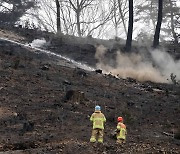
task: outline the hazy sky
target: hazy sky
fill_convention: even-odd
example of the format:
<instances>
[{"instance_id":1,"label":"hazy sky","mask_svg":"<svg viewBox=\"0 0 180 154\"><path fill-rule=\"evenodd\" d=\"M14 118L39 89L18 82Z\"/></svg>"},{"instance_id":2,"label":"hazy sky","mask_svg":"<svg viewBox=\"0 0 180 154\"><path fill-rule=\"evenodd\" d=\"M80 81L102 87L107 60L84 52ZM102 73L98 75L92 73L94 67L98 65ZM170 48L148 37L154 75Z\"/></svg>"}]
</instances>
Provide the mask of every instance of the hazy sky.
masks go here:
<instances>
[{"instance_id":1,"label":"hazy sky","mask_svg":"<svg viewBox=\"0 0 180 154\"><path fill-rule=\"evenodd\" d=\"M43 21L50 25L48 26L49 30L54 31L56 30L56 19L55 12L50 9L48 10L47 6L46 8L47 12L45 12L42 8L35 13L37 13L39 14L42 20ZM148 34L149 35L153 35L154 32L152 27L151 23L146 23L142 21L137 21L139 22L134 22L133 38L134 40L141 31L142 31ZM114 27L113 29L112 25L108 25L110 26L107 26L104 32L101 37L101 38L105 39L114 38L115 34ZM22 24L24 20L28 19L31 22L38 23L35 17L29 16L27 15L21 18L21 24ZM126 39L126 35L124 31L123 26L121 25L118 30L118 36L122 38ZM51 2L52 9L53 7L55 10L55 2ZM6 4L8 3L4 3L6 7L10 7L11 8L13 6ZM134 3L142 2L142 0L136 0ZM177 3L177 4L180 8L180 0L178 0ZM29 10L29 13L36 12L33 10ZM42 0L39 2L48 1L50 2L49 0ZM175 32L180 33L180 28ZM126 27L128 27L128 20L126 23ZM48 11L48 15L46 14ZM136 18L136 17L137 16L133 17ZM52 20L50 20L51 17ZM50 18L48 18L49 16ZM149 26L150 24L151 26ZM96 37L95 35L94 37ZM149 28L150 27L152 28Z\"/></svg>"},{"instance_id":2,"label":"hazy sky","mask_svg":"<svg viewBox=\"0 0 180 154\"><path fill-rule=\"evenodd\" d=\"M139 22L134 22L133 33L133 39L135 39L139 33L143 31L143 32L148 34L149 35L153 35L154 32L152 23L146 23L142 21L137 21ZM49 13L48 14L48 16L44 10L39 10L38 13L42 18L43 21L49 24L49 29L53 31L56 30L56 19L55 12L50 9L46 11ZM108 25L110 26L107 26L101 37L101 38L105 39L114 38L115 34L114 27L113 29L112 25ZM120 25L118 31L118 36L122 38L126 39L126 35L125 33L122 25ZM54 8L55 8L55 2L51 3L51 7ZM142 0L137 0L133 3L137 3L142 2ZM180 0L177 3L178 6L180 6ZM128 28L128 20L126 23L126 27ZM180 29L179 29L175 32L180 33ZM29 20L31 20L35 21L35 18L33 18ZM41 2L45 1L49 1L47 0L42 0ZM51 21L48 17L52 18L52 20ZM134 16L135 19L138 17ZM22 19L24 20L25 18L23 17ZM95 34L94 37L96 37ZM48 9L47 7L46 9ZM73 12L72 13L73 15ZM162 25L163 27L163 24ZM152 28L149 28L150 27Z\"/></svg>"}]
</instances>

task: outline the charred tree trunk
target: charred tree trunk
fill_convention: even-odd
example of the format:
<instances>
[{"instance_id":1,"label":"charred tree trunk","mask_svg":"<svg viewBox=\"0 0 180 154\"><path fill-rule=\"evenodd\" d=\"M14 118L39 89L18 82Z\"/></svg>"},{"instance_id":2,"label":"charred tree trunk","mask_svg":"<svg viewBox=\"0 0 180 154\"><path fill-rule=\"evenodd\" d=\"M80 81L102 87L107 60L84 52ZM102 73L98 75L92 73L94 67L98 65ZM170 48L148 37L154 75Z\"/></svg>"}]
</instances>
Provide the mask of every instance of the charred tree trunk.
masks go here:
<instances>
[{"instance_id":1,"label":"charred tree trunk","mask_svg":"<svg viewBox=\"0 0 180 154\"><path fill-rule=\"evenodd\" d=\"M153 44L153 48L157 48L159 45L159 39L161 27L162 19L163 4L163 0L159 0L158 3L158 16L157 23L155 31Z\"/></svg>"},{"instance_id":2,"label":"charred tree trunk","mask_svg":"<svg viewBox=\"0 0 180 154\"><path fill-rule=\"evenodd\" d=\"M56 4L57 14L57 33L61 33L61 28L60 15L60 5L59 0L56 0Z\"/></svg>"},{"instance_id":3,"label":"charred tree trunk","mask_svg":"<svg viewBox=\"0 0 180 154\"><path fill-rule=\"evenodd\" d=\"M125 49L127 52L131 51L132 38L133 26L133 0L129 0L129 20L128 31L126 43Z\"/></svg>"},{"instance_id":4,"label":"charred tree trunk","mask_svg":"<svg viewBox=\"0 0 180 154\"><path fill-rule=\"evenodd\" d=\"M76 13L77 17L76 16L77 20L77 24L78 36L81 37L81 33L80 20L80 11L78 9Z\"/></svg>"}]
</instances>

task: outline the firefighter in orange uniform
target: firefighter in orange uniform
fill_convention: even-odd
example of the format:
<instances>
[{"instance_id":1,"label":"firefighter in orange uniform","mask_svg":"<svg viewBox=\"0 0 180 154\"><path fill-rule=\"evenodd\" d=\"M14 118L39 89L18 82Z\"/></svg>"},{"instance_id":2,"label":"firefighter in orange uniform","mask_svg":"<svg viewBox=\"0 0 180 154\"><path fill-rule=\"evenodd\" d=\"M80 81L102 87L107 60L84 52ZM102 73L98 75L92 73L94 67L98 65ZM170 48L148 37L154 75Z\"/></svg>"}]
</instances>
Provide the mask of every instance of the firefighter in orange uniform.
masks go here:
<instances>
[{"instance_id":1,"label":"firefighter in orange uniform","mask_svg":"<svg viewBox=\"0 0 180 154\"><path fill-rule=\"evenodd\" d=\"M117 139L117 143L121 144L124 143L125 143L126 139L127 132L126 127L126 126L123 122L123 118L122 117L118 117L117 122L118 120L117 128L116 133L117 131L117 137L116 135Z\"/></svg>"},{"instance_id":2,"label":"firefighter in orange uniform","mask_svg":"<svg viewBox=\"0 0 180 154\"><path fill-rule=\"evenodd\" d=\"M96 142L96 138L98 138L98 142L101 143L103 143L104 127L104 123L106 122L106 119L103 113L101 113L101 107L97 105L95 108L95 112L91 115L90 120L93 124L93 128L92 133L90 140L90 142L94 143Z\"/></svg>"}]
</instances>

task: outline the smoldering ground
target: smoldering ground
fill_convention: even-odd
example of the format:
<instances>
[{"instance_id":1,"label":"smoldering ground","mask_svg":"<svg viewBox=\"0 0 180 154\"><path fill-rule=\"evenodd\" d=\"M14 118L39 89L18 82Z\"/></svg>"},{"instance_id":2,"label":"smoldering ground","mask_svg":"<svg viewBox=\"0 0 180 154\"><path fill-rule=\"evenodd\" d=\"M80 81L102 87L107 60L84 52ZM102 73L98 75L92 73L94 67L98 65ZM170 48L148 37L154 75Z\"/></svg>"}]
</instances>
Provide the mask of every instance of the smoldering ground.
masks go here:
<instances>
[{"instance_id":1,"label":"smoldering ground","mask_svg":"<svg viewBox=\"0 0 180 154\"><path fill-rule=\"evenodd\" d=\"M98 62L97 62L96 66L98 69L102 69L105 73L109 73L110 72L115 75L117 75L120 77L125 78L130 77L135 79L139 81L149 81L163 83L170 83L171 81L170 76L172 73L176 76L176 80L180 80L180 60L174 60L172 56L164 50L150 50L149 52L151 56L147 59L143 54L139 53L124 53L120 51L121 50L116 51L115 66L110 65L110 63L105 56L107 49L102 45L100 45L96 47L96 51L95 58L96 58Z\"/></svg>"}]
</instances>

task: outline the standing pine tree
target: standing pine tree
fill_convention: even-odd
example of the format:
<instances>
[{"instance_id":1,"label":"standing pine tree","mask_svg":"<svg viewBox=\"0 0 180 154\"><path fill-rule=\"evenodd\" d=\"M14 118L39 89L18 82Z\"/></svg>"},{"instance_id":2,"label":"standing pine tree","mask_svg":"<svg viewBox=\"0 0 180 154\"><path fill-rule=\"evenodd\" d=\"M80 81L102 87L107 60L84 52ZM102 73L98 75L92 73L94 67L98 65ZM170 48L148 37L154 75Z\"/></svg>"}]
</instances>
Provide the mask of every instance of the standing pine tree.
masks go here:
<instances>
[{"instance_id":1,"label":"standing pine tree","mask_svg":"<svg viewBox=\"0 0 180 154\"><path fill-rule=\"evenodd\" d=\"M25 14L27 10L33 7L35 7L36 2L34 1L36 0L0 0L0 24L7 24L14 25L20 18L21 17Z\"/></svg>"},{"instance_id":2,"label":"standing pine tree","mask_svg":"<svg viewBox=\"0 0 180 154\"><path fill-rule=\"evenodd\" d=\"M180 6L178 5L178 1L180 0L163 0L163 18L161 26L161 30L160 41L173 40L174 44L178 44L179 41L178 32L180 28L179 24L180 22ZM158 1L156 0L145 0L143 4L138 5L137 8L136 16L138 16L138 20L143 21L145 25L146 23L148 26L148 36L152 31L153 33L155 32L158 15Z\"/></svg>"},{"instance_id":3,"label":"standing pine tree","mask_svg":"<svg viewBox=\"0 0 180 154\"><path fill-rule=\"evenodd\" d=\"M126 43L125 49L127 52L131 51L132 38L133 26L133 0L129 0L129 22L128 31Z\"/></svg>"},{"instance_id":4,"label":"standing pine tree","mask_svg":"<svg viewBox=\"0 0 180 154\"><path fill-rule=\"evenodd\" d=\"M61 33L61 26L60 13L60 4L59 0L56 0L56 4L57 14L57 32Z\"/></svg>"},{"instance_id":5,"label":"standing pine tree","mask_svg":"<svg viewBox=\"0 0 180 154\"><path fill-rule=\"evenodd\" d=\"M153 47L156 48L159 46L159 39L161 27L162 19L163 4L163 0L159 0L158 3L158 17L156 27L154 36Z\"/></svg>"}]
</instances>

